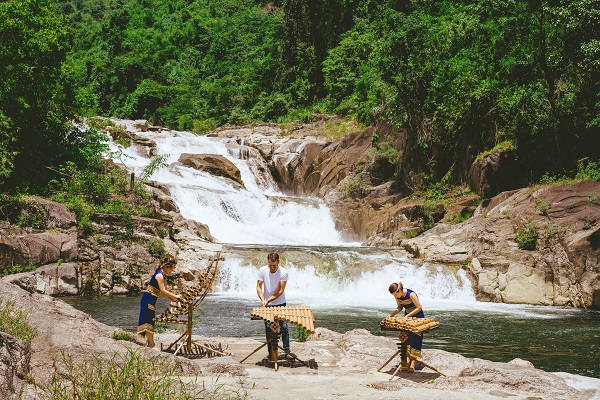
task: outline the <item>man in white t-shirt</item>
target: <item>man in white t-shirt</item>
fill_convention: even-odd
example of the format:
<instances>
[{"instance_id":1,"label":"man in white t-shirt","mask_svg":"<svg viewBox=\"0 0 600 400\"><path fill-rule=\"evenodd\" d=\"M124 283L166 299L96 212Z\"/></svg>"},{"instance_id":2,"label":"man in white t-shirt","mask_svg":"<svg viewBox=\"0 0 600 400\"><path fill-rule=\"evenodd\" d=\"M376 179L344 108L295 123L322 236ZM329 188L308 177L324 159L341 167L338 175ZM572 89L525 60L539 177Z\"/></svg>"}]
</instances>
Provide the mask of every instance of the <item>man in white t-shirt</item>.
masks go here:
<instances>
[{"instance_id":1,"label":"man in white t-shirt","mask_svg":"<svg viewBox=\"0 0 600 400\"><path fill-rule=\"evenodd\" d=\"M275 252L268 253L268 264L259 269L256 290L263 307L267 306L285 306L286 302L285 293L284 293L288 278L288 273L286 269L279 266L279 255ZM279 321L280 325L280 329L284 351L289 354L290 346L288 325L286 321ZM268 341L271 337L270 322L265 321L266 336ZM271 342L268 346L269 354L269 360L271 360L272 351ZM273 343L273 346L277 346L277 343Z\"/></svg>"}]
</instances>

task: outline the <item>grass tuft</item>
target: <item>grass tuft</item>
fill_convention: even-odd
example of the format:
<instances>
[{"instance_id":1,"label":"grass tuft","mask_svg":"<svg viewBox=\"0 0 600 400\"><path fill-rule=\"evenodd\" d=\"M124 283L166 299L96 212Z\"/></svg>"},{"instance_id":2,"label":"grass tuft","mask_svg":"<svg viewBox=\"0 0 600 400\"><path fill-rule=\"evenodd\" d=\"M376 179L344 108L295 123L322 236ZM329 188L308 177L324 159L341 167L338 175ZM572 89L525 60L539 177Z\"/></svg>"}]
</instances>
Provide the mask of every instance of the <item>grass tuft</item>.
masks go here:
<instances>
[{"instance_id":1,"label":"grass tuft","mask_svg":"<svg viewBox=\"0 0 600 400\"><path fill-rule=\"evenodd\" d=\"M208 386L203 382L184 381L176 374L181 366L165 357L144 358L138 350L129 349L125 354L115 353L108 359L94 355L87 356L80 362L75 362L72 356L63 351L59 359L55 361L55 370L49 384L44 387L44 391L47 397L52 400L95 399L128 400L134 399L161 400L176 399L180 400L195 399L244 399L248 396L244 389L230 389L222 384L215 384Z\"/></svg>"},{"instance_id":2,"label":"grass tuft","mask_svg":"<svg viewBox=\"0 0 600 400\"><path fill-rule=\"evenodd\" d=\"M7 301L0 298L0 330L20 339L26 344L30 342L37 334L37 330L30 325L27 315L24 311L14 306L14 302Z\"/></svg>"}]
</instances>

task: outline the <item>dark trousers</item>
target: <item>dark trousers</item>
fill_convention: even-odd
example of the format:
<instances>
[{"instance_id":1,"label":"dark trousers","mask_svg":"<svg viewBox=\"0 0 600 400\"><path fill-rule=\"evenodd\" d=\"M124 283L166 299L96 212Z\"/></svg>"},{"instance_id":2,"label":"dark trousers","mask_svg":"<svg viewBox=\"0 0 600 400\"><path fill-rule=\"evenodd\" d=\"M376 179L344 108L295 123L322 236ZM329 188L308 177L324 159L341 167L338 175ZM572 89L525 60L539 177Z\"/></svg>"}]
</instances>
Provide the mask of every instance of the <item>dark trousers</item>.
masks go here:
<instances>
[{"instance_id":1,"label":"dark trousers","mask_svg":"<svg viewBox=\"0 0 600 400\"><path fill-rule=\"evenodd\" d=\"M277 322L280 324L280 332L284 350L288 353L290 350L290 342L288 325L287 321L281 321L281 320ZM274 339L276 339L276 335L270 328L271 323L269 321L265 321L266 338L267 340ZM269 355L271 359L272 351L277 345L274 340L270 343L269 343L268 347ZM284 306L287 304L285 303L276 306Z\"/></svg>"}]
</instances>

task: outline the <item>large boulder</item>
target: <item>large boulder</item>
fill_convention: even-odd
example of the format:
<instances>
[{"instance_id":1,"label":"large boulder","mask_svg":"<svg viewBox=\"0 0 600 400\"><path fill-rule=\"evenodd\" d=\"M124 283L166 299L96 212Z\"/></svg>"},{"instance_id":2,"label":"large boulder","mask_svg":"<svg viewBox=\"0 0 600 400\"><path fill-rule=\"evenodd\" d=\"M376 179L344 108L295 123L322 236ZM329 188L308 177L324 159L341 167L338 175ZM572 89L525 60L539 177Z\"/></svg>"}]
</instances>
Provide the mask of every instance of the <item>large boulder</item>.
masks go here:
<instances>
[{"instance_id":1,"label":"large boulder","mask_svg":"<svg viewBox=\"0 0 600 400\"><path fill-rule=\"evenodd\" d=\"M483 198L490 198L504 191L511 190L520 187L524 184L521 173L519 175L519 164L514 149L500 149L473 162L468 173L468 182L471 189Z\"/></svg>"},{"instance_id":2,"label":"large boulder","mask_svg":"<svg viewBox=\"0 0 600 400\"><path fill-rule=\"evenodd\" d=\"M196 154L182 153L178 161L184 165L214 175L223 177L235 183L241 187L245 187L241 177L241 174L239 170L233 163L223 156L211 154Z\"/></svg>"},{"instance_id":3,"label":"large boulder","mask_svg":"<svg viewBox=\"0 0 600 400\"><path fill-rule=\"evenodd\" d=\"M529 361L516 359L508 363L493 362L481 359L470 359L454 353L425 347L422 351L422 360L425 364L424 372L433 373L429 366L446 375L436 377L425 384L408 379L399 378L391 382L387 379L374 381L368 386L384 390L397 390L408 387L414 387L421 391L435 389L463 393L469 399L469 392L481 393L481 398L488 398L508 397L535 399L554 399L558 400L581 399L594 400L600 393L597 389L579 389L569 385L569 378L555 373L549 373L535 368ZM314 358L319 366L335 366L340 368L364 371L373 371L380 367L383 360L388 360L397 350L398 341L391 337L374 335L365 330L359 329L340 334L318 327L315 332L305 343L294 343L294 353L304 360ZM394 357L386 368L395 368L399 362L399 357Z\"/></svg>"},{"instance_id":4,"label":"large boulder","mask_svg":"<svg viewBox=\"0 0 600 400\"><path fill-rule=\"evenodd\" d=\"M81 275L78 264L74 262L69 262L60 264L56 263L43 266L30 273L23 273L11 275L4 278L4 281L13 283L30 292L36 292L51 295L75 295L80 294L81 284Z\"/></svg>"},{"instance_id":5,"label":"large boulder","mask_svg":"<svg viewBox=\"0 0 600 400\"><path fill-rule=\"evenodd\" d=\"M534 190L528 188L502 193L479 207L471 219L456 225L440 224L420 236L402 241L402 245L416 257L436 262L465 265L474 280L478 299L498 302L599 307L597 294L600 289L600 246L595 242L599 229L597 224L600 219L600 203L597 198L600 188L600 181L580 181L567 184L545 186ZM522 245L526 235L530 235L532 248Z\"/></svg>"},{"instance_id":6,"label":"large boulder","mask_svg":"<svg viewBox=\"0 0 600 400\"><path fill-rule=\"evenodd\" d=\"M24 267L46 264L56 262L60 259L66 260L75 259L77 254L76 235L76 231L69 234L56 231L34 231L30 229L24 229L11 225L4 221L0 221L0 270L5 270L17 265Z\"/></svg>"},{"instance_id":7,"label":"large boulder","mask_svg":"<svg viewBox=\"0 0 600 400\"><path fill-rule=\"evenodd\" d=\"M44 295L30 293L10 283L2 282L0 286L0 298L15 304L26 314L30 325L37 328L37 336L32 339L31 344L30 374L36 384L43 385L49 382L62 351L71 356L75 365L88 357L96 357L110 359L116 353L126 354L130 350L140 350L142 357L152 357L159 356L167 358L179 366L177 373L184 375L196 375L202 372L196 363L191 361L165 353L158 353L152 350L148 350L128 341L114 340L113 335L115 328L96 321L87 314L77 310L59 299Z\"/></svg>"},{"instance_id":8,"label":"large boulder","mask_svg":"<svg viewBox=\"0 0 600 400\"><path fill-rule=\"evenodd\" d=\"M76 226L76 217L74 213L68 209L66 205L39 197L29 196L25 198L40 205L43 209L45 213L45 225L46 229L51 229L65 231L73 230Z\"/></svg>"},{"instance_id":9,"label":"large boulder","mask_svg":"<svg viewBox=\"0 0 600 400\"><path fill-rule=\"evenodd\" d=\"M7 400L11 400L35 398L33 386L27 383L26 379L30 369L30 362L31 354L29 345L25 345L21 340L4 332L0 331L0 398Z\"/></svg>"}]
</instances>

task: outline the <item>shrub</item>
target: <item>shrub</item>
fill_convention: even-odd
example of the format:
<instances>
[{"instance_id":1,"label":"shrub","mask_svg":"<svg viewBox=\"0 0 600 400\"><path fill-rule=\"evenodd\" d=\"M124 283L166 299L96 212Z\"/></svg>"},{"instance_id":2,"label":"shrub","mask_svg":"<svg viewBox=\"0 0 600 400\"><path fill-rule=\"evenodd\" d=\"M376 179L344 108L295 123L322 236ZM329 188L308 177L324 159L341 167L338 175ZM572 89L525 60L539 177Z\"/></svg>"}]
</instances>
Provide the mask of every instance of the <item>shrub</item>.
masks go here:
<instances>
[{"instance_id":1,"label":"shrub","mask_svg":"<svg viewBox=\"0 0 600 400\"><path fill-rule=\"evenodd\" d=\"M15 307L13 302L7 301L0 298L0 330L20 339L26 344L30 342L37 334L37 330L30 325L27 314L19 308Z\"/></svg>"},{"instance_id":2,"label":"shrub","mask_svg":"<svg viewBox=\"0 0 600 400\"><path fill-rule=\"evenodd\" d=\"M194 120L193 123L193 127L192 129L194 133L200 134L204 134L213 130L217 128L219 124L218 121L212 118L207 118L209 119L199 120Z\"/></svg>"},{"instance_id":3,"label":"shrub","mask_svg":"<svg viewBox=\"0 0 600 400\"><path fill-rule=\"evenodd\" d=\"M157 258L161 258L165 256L166 254L164 243L162 240L152 240L148 242L147 247L148 252L154 257Z\"/></svg>"},{"instance_id":4,"label":"shrub","mask_svg":"<svg viewBox=\"0 0 600 400\"><path fill-rule=\"evenodd\" d=\"M167 331L169 327L169 324L165 322L163 322L157 321L159 322L155 322L155 332L158 333L163 333Z\"/></svg>"},{"instance_id":5,"label":"shrub","mask_svg":"<svg viewBox=\"0 0 600 400\"><path fill-rule=\"evenodd\" d=\"M537 198L534 199L535 208L541 215L546 216L547 216L548 211L550 208L550 204L541 199Z\"/></svg>"},{"instance_id":6,"label":"shrub","mask_svg":"<svg viewBox=\"0 0 600 400\"><path fill-rule=\"evenodd\" d=\"M138 340L135 337L135 336L128 332L120 330L115 330L113 333L113 339L118 340L125 341L127 341L138 344Z\"/></svg>"},{"instance_id":7,"label":"shrub","mask_svg":"<svg viewBox=\"0 0 600 400\"><path fill-rule=\"evenodd\" d=\"M568 227L556 227L550 222L548 222L545 227L545 229L541 238L544 246L549 247L556 243L560 241L564 238L568 231Z\"/></svg>"},{"instance_id":8,"label":"shrub","mask_svg":"<svg viewBox=\"0 0 600 400\"><path fill-rule=\"evenodd\" d=\"M583 222L583 228L584 230L588 230L592 228L596 223L596 221L595 220L591 220L588 215L584 215L581 219Z\"/></svg>"},{"instance_id":9,"label":"shrub","mask_svg":"<svg viewBox=\"0 0 600 400\"><path fill-rule=\"evenodd\" d=\"M130 137L122 137L114 140L114 143L123 146L124 148L128 148L131 146L131 142L132 142Z\"/></svg>"},{"instance_id":10,"label":"shrub","mask_svg":"<svg viewBox=\"0 0 600 400\"><path fill-rule=\"evenodd\" d=\"M408 239L414 238L418 236L419 234L419 230L415 229L411 229L407 231L406 230L405 234Z\"/></svg>"},{"instance_id":11,"label":"shrub","mask_svg":"<svg viewBox=\"0 0 600 400\"><path fill-rule=\"evenodd\" d=\"M597 162L589 160L586 162L579 162L577 165L577 170L576 174L575 179L588 180L600 180L600 162Z\"/></svg>"},{"instance_id":12,"label":"shrub","mask_svg":"<svg viewBox=\"0 0 600 400\"><path fill-rule=\"evenodd\" d=\"M32 265L24 266L24 267L20 265L13 265L13 266L9 268L4 271L4 275L17 274L17 273L33 271L37 269L38 267L39 266Z\"/></svg>"},{"instance_id":13,"label":"shrub","mask_svg":"<svg viewBox=\"0 0 600 400\"><path fill-rule=\"evenodd\" d=\"M203 382L199 384L193 381L184 382L176 374L180 367L178 363L173 362L164 357L143 358L139 351L128 349L125 354L115 353L108 359L93 355L87 356L81 362L76 363L71 356L63 351L59 360L55 362L55 370L50 381L44 388L44 392L52 400L93 399L112 399L116 400L143 399L163 400L172 399L244 399L247 395L246 391L228 389L223 385L216 384L209 388Z\"/></svg>"},{"instance_id":14,"label":"shrub","mask_svg":"<svg viewBox=\"0 0 600 400\"><path fill-rule=\"evenodd\" d=\"M363 175L364 174L360 173L356 175L348 178L346 188L348 195L354 198L360 198L365 197L367 193L367 189L363 181Z\"/></svg>"},{"instance_id":15,"label":"shrub","mask_svg":"<svg viewBox=\"0 0 600 400\"><path fill-rule=\"evenodd\" d=\"M453 215L449 222L449 223L454 224L458 224L467 220L472 217L474 213L472 210L468 209L464 209L459 212L457 212Z\"/></svg>"},{"instance_id":16,"label":"shrub","mask_svg":"<svg viewBox=\"0 0 600 400\"><path fill-rule=\"evenodd\" d=\"M0 218L21 227L32 227L36 229L45 229L46 225L46 214L42 206L34 201L25 199L20 195L12 195L0 194Z\"/></svg>"},{"instance_id":17,"label":"shrub","mask_svg":"<svg viewBox=\"0 0 600 400\"><path fill-rule=\"evenodd\" d=\"M524 224L517 228L515 239L517 243L519 248L523 250L536 250L537 241L539 236L539 232L537 227L535 221Z\"/></svg>"},{"instance_id":18,"label":"shrub","mask_svg":"<svg viewBox=\"0 0 600 400\"><path fill-rule=\"evenodd\" d=\"M308 336L308 332L304 327L296 325L294 330L293 337L294 338L300 342L304 342L307 340Z\"/></svg>"},{"instance_id":19,"label":"shrub","mask_svg":"<svg viewBox=\"0 0 600 400\"><path fill-rule=\"evenodd\" d=\"M69 209L75 213L78 227L82 233L88 235L93 233L92 215L96 213L120 214L124 216L125 227L127 231L127 236L131 237L133 228L132 215L148 216L152 214L151 208L146 205L150 196L143 187L143 181L164 164L164 157L156 157L156 161L152 162L144 170L141 175L142 182L137 182L132 193L130 186L130 178L128 173L118 168L114 168L106 171L100 166L91 167L79 171L73 163L67 163L62 172L66 176L59 181L50 182L53 192L52 200L65 204Z\"/></svg>"}]
</instances>

